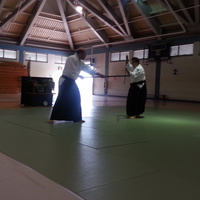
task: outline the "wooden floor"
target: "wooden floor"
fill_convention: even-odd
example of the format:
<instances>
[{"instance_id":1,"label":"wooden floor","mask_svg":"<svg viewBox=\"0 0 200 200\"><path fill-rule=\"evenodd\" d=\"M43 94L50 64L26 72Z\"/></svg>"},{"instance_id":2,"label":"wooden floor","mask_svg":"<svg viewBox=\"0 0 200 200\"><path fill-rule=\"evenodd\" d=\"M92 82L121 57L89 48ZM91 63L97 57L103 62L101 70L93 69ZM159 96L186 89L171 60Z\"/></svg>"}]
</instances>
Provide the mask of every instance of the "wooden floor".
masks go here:
<instances>
[{"instance_id":1,"label":"wooden floor","mask_svg":"<svg viewBox=\"0 0 200 200\"><path fill-rule=\"evenodd\" d=\"M200 196L200 127L200 104L196 103L169 101L159 101L147 100L146 109L143 119L125 119L125 112L126 98L119 98L99 96L93 96L91 100L82 105L83 118L87 123L58 123L54 125L47 123L52 107L20 107L20 96L0 96L0 124L1 128L0 135L0 199L31 200L53 200L56 194L63 194L56 199L69 200L81 199L90 200L188 200L197 200ZM19 165L25 167L19 169ZM18 167L13 167L14 163Z\"/></svg>"}]
</instances>

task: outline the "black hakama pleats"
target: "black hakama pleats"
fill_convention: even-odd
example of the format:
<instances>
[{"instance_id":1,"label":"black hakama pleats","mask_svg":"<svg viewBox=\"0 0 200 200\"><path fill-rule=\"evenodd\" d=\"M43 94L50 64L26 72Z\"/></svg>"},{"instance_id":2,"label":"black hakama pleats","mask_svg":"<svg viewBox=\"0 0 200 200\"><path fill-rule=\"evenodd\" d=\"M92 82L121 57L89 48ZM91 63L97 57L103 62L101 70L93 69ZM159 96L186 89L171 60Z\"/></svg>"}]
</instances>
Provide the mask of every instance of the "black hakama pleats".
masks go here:
<instances>
[{"instance_id":1,"label":"black hakama pleats","mask_svg":"<svg viewBox=\"0 0 200 200\"><path fill-rule=\"evenodd\" d=\"M127 116L136 116L141 114L145 111L145 107L147 92L146 83L147 82L143 81L144 84L141 89L138 85L138 83L132 83L129 89L127 100L126 106L126 110Z\"/></svg>"},{"instance_id":2,"label":"black hakama pleats","mask_svg":"<svg viewBox=\"0 0 200 200\"><path fill-rule=\"evenodd\" d=\"M53 120L57 120L72 121L77 122L81 120L82 120L81 100L80 96L80 92L76 83L75 80L69 78L65 76L64 75L64 80L60 86L59 84L59 91L58 96L55 103L53 108L52 111L50 119Z\"/></svg>"}]
</instances>

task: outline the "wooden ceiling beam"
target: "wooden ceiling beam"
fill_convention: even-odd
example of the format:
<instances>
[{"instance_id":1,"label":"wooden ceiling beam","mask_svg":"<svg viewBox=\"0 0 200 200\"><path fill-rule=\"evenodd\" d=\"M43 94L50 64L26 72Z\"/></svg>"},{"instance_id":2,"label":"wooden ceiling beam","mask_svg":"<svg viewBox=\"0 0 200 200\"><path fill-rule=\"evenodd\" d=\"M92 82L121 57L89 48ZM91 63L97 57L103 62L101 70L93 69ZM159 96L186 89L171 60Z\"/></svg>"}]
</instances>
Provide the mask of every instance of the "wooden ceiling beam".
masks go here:
<instances>
[{"instance_id":1,"label":"wooden ceiling beam","mask_svg":"<svg viewBox=\"0 0 200 200\"><path fill-rule=\"evenodd\" d=\"M194 21L190 15L190 14L186 8L185 10L186 7L183 2L182 0L179 0L178 5L179 3L179 5L182 10L182 11L184 14L186 18L189 23L194 23Z\"/></svg>"},{"instance_id":2,"label":"wooden ceiling beam","mask_svg":"<svg viewBox=\"0 0 200 200\"><path fill-rule=\"evenodd\" d=\"M5 19L0 23L0 29L3 29L11 20L22 12L26 9L33 3L36 1L34 0L26 0L21 6L17 8Z\"/></svg>"},{"instance_id":3,"label":"wooden ceiling beam","mask_svg":"<svg viewBox=\"0 0 200 200\"><path fill-rule=\"evenodd\" d=\"M81 15L83 14L78 13L75 7L75 6L71 0L66 0L71 7L76 11L79 16L90 28L99 39L101 42L105 44L109 42L109 40L106 34L103 30L98 30L98 28L99 24L91 18L90 18L86 16Z\"/></svg>"},{"instance_id":4,"label":"wooden ceiling beam","mask_svg":"<svg viewBox=\"0 0 200 200\"><path fill-rule=\"evenodd\" d=\"M141 0L135 1L136 0L131 0L134 5L140 13L154 33L156 35L161 33L160 26L160 25L157 19L156 18L152 18L150 14L151 12L151 10L147 3L148 2L145 2Z\"/></svg>"},{"instance_id":5,"label":"wooden ceiling beam","mask_svg":"<svg viewBox=\"0 0 200 200\"><path fill-rule=\"evenodd\" d=\"M199 8L200 10L199 6L200 4L200 0L194 0L195 6L195 23L199 24L200 22L200 17Z\"/></svg>"},{"instance_id":6,"label":"wooden ceiling beam","mask_svg":"<svg viewBox=\"0 0 200 200\"><path fill-rule=\"evenodd\" d=\"M120 10L124 25L126 29L128 36L127 34L126 40L127 38L134 39L131 33L131 32L128 21L127 16L126 12L127 13L126 9L127 3L128 1L121 0L117 0L118 4Z\"/></svg>"},{"instance_id":7,"label":"wooden ceiling beam","mask_svg":"<svg viewBox=\"0 0 200 200\"><path fill-rule=\"evenodd\" d=\"M74 50L74 46L70 31L68 24L67 18L65 12L63 8L64 7L61 1L62 0L57 0L58 7L60 12L64 27L66 32L67 38L69 42L70 47L73 51Z\"/></svg>"},{"instance_id":8,"label":"wooden ceiling beam","mask_svg":"<svg viewBox=\"0 0 200 200\"><path fill-rule=\"evenodd\" d=\"M43 7L46 2L46 0L39 0L41 1L37 1L31 14L32 14L30 18L29 19L27 24L28 24L24 29L22 35L20 39L20 45L24 45L26 40L32 29L32 28L37 20L40 13Z\"/></svg>"},{"instance_id":9,"label":"wooden ceiling beam","mask_svg":"<svg viewBox=\"0 0 200 200\"><path fill-rule=\"evenodd\" d=\"M184 23L188 24L188 22L185 16L180 12L179 13L175 12L177 9L179 8L177 8L172 4L171 4L168 0L166 4L166 1L161 0L157 0L160 5L164 7L162 8L165 8L168 12L172 12L168 10L170 9L171 8L174 12L172 14L178 18L180 18L178 19ZM170 8L168 7L170 6Z\"/></svg>"},{"instance_id":10,"label":"wooden ceiling beam","mask_svg":"<svg viewBox=\"0 0 200 200\"><path fill-rule=\"evenodd\" d=\"M124 23L123 22L115 12L113 8L108 4L107 0L97 0L98 2L106 12L108 15L114 22L120 30L124 35L125 36L127 36L127 32L124 29L122 25L124 25Z\"/></svg>"},{"instance_id":11,"label":"wooden ceiling beam","mask_svg":"<svg viewBox=\"0 0 200 200\"><path fill-rule=\"evenodd\" d=\"M114 31L123 37L124 34L120 31L114 22L104 15L98 10L87 2L88 1L82 0L76 0L76 2L77 2L89 12L91 13L97 18L105 24Z\"/></svg>"},{"instance_id":12,"label":"wooden ceiling beam","mask_svg":"<svg viewBox=\"0 0 200 200\"><path fill-rule=\"evenodd\" d=\"M6 0L1 0L0 3L0 13L1 13L5 3L6 3Z\"/></svg>"}]
</instances>

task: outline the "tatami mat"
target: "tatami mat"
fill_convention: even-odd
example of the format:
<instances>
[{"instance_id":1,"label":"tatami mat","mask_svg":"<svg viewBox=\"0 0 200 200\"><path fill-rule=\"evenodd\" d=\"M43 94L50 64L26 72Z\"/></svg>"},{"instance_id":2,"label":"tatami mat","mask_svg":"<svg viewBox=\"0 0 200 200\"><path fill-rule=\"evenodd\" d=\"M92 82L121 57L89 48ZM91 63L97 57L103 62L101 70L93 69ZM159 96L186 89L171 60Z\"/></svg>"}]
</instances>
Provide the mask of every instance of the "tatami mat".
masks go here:
<instances>
[{"instance_id":1,"label":"tatami mat","mask_svg":"<svg viewBox=\"0 0 200 200\"><path fill-rule=\"evenodd\" d=\"M65 188L57 184L49 179L45 177L28 167L5 155L1 153L0 154L0 199L5 200L62 200L81 200L81 198Z\"/></svg>"},{"instance_id":2,"label":"tatami mat","mask_svg":"<svg viewBox=\"0 0 200 200\"><path fill-rule=\"evenodd\" d=\"M125 99L116 100L108 99L104 105L104 100L95 98L91 107L83 107L83 117L86 123L58 123L54 125L47 123L51 107L32 107L0 108L0 152L1 166L0 170L1 184L2 200L10 200L15 196L17 200L37 199L70 199L82 198L86 200L161 200L197 200L200 195L199 171L200 165L199 155L200 151L200 105L196 103L188 103L161 101L148 101L144 119L117 119L118 114L123 116L125 111ZM58 192L60 196L54 198ZM13 197L12 193L7 191L13 191Z\"/></svg>"}]
</instances>

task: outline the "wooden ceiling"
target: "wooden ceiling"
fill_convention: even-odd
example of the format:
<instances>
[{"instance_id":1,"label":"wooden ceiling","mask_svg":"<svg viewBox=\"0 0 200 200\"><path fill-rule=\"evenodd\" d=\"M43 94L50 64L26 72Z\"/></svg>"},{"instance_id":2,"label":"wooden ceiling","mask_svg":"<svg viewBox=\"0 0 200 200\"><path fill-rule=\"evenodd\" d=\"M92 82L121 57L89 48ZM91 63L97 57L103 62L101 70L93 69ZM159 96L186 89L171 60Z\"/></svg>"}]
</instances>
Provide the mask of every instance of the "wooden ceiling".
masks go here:
<instances>
[{"instance_id":1,"label":"wooden ceiling","mask_svg":"<svg viewBox=\"0 0 200 200\"><path fill-rule=\"evenodd\" d=\"M106 47L139 42L143 42L151 40L160 40L176 36L191 35L195 35L200 33L200 0L74 0L0 0L0 42L10 43L20 45L65 50L73 50L79 47ZM77 6L82 6L82 14L76 10Z\"/></svg>"}]
</instances>

